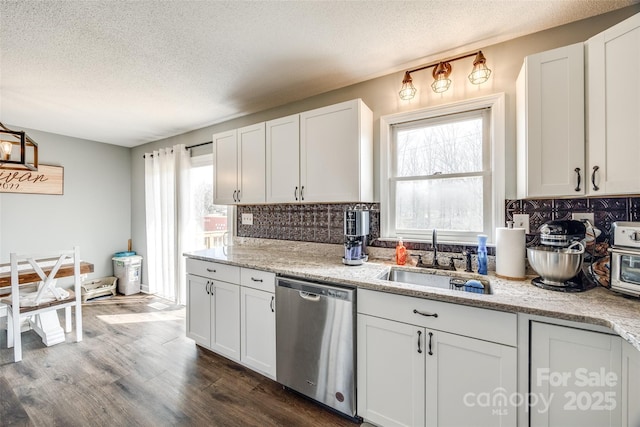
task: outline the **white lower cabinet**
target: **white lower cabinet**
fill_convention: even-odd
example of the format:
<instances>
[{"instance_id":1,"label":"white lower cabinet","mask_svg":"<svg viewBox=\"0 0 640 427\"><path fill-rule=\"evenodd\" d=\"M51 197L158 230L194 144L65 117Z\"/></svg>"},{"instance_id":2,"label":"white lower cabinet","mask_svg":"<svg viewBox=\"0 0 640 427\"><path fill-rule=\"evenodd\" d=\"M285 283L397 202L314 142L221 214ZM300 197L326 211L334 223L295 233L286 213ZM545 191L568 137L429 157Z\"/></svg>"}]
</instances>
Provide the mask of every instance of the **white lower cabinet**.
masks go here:
<instances>
[{"instance_id":1,"label":"white lower cabinet","mask_svg":"<svg viewBox=\"0 0 640 427\"><path fill-rule=\"evenodd\" d=\"M187 336L193 339L199 344L215 351L231 359L240 361L240 285L222 282L188 274L187 279Z\"/></svg>"},{"instance_id":2,"label":"white lower cabinet","mask_svg":"<svg viewBox=\"0 0 640 427\"><path fill-rule=\"evenodd\" d=\"M276 377L276 353L275 344L276 340L275 329L275 293L250 288L242 287L241 292L241 359L244 364L273 379Z\"/></svg>"},{"instance_id":3,"label":"white lower cabinet","mask_svg":"<svg viewBox=\"0 0 640 427\"><path fill-rule=\"evenodd\" d=\"M478 427L514 426L516 423L517 409L512 398L517 390L517 348L444 332L427 330L425 336L427 351L426 356L426 425L443 427L472 425Z\"/></svg>"},{"instance_id":4,"label":"white lower cabinet","mask_svg":"<svg viewBox=\"0 0 640 427\"><path fill-rule=\"evenodd\" d=\"M515 315L395 295L383 294L370 298L375 292L358 290L358 413L365 421L382 426L512 426L516 424L516 408L509 405L509 398L517 392L517 351L515 347L516 325ZM465 317L469 323L483 324L482 313L487 312L485 327L503 329L477 338L473 338L440 330L435 327L446 329L450 318L452 327L460 332L460 319L454 320L451 316L457 316L466 309L470 310ZM485 341L491 336L506 338L514 345ZM410 315L415 316L413 325L396 319L407 320ZM388 311L389 307L402 310L395 316ZM389 297L388 304L383 301Z\"/></svg>"},{"instance_id":5,"label":"white lower cabinet","mask_svg":"<svg viewBox=\"0 0 640 427\"><path fill-rule=\"evenodd\" d=\"M621 340L619 336L533 321L530 327L530 375L529 379L530 395L530 426L565 426L598 427L627 425L632 426L639 425L622 423L622 409L626 397L622 390L621 347ZM637 391L637 382L632 386Z\"/></svg>"},{"instance_id":6,"label":"white lower cabinet","mask_svg":"<svg viewBox=\"0 0 640 427\"><path fill-rule=\"evenodd\" d=\"M622 404L622 425L627 426L640 426L640 352L630 344L624 340L622 350L622 393L623 397Z\"/></svg>"},{"instance_id":7,"label":"white lower cabinet","mask_svg":"<svg viewBox=\"0 0 640 427\"><path fill-rule=\"evenodd\" d=\"M418 340L418 332L424 333L423 329L403 323L366 315L358 315L357 323L358 385L358 414L367 421L384 426L417 426L424 425L425 419L425 362L424 353L417 352Z\"/></svg>"},{"instance_id":8,"label":"white lower cabinet","mask_svg":"<svg viewBox=\"0 0 640 427\"><path fill-rule=\"evenodd\" d=\"M210 280L195 275L187 274L187 301L186 336L196 341L197 343L206 347L210 347L211 339L211 303L209 291Z\"/></svg>"},{"instance_id":9,"label":"white lower cabinet","mask_svg":"<svg viewBox=\"0 0 640 427\"><path fill-rule=\"evenodd\" d=\"M240 361L240 285L223 282L211 281L210 290L212 298L211 327L211 349L233 360Z\"/></svg>"},{"instance_id":10,"label":"white lower cabinet","mask_svg":"<svg viewBox=\"0 0 640 427\"><path fill-rule=\"evenodd\" d=\"M231 265L188 258L186 262L187 272L187 304L186 335L198 344L229 358L273 379L276 377L275 320L275 273L239 267Z\"/></svg>"}]
</instances>

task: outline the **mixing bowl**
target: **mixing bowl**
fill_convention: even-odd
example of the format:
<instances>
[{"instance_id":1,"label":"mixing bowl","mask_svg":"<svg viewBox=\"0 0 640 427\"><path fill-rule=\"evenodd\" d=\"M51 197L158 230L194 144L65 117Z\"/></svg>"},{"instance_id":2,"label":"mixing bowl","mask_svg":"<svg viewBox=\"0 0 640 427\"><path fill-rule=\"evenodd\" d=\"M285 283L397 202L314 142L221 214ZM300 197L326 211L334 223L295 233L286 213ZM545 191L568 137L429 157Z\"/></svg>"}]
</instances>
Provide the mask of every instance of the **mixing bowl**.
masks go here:
<instances>
[{"instance_id":1,"label":"mixing bowl","mask_svg":"<svg viewBox=\"0 0 640 427\"><path fill-rule=\"evenodd\" d=\"M577 242L572 245L568 248L559 248L544 246L540 246L527 248L527 254L530 265L541 277L544 283L551 284L560 284L576 276L580 269L583 261L584 247L581 243Z\"/></svg>"}]
</instances>

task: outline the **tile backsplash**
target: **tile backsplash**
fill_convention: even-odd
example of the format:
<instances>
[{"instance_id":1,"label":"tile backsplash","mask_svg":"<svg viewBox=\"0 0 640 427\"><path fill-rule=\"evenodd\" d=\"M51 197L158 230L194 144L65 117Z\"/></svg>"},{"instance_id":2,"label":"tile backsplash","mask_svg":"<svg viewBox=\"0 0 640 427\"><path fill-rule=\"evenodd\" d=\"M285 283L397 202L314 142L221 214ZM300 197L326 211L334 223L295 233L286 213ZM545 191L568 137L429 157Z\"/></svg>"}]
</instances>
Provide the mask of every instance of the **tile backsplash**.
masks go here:
<instances>
[{"instance_id":1,"label":"tile backsplash","mask_svg":"<svg viewBox=\"0 0 640 427\"><path fill-rule=\"evenodd\" d=\"M329 204L286 204L264 205L243 205L237 207L237 236L246 237L326 243L343 244L343 235L344 211L355 204L341 203ZM378 238L380 234L379 221L380 216L379 203L363 204L370 209L370 229L372 238ZM243 213L253 213L253 225L242 225L241 217Z\"/></svg>"},{"instance_id":2,"label":"tile backsplash","mask_svg":"<svg viewBox=\"0 0 640 427\"><path fill-rule=\"evenodd\" d=\"M640 197L634 196L632 197L588 198L564 199L539 199L505 200L505 217L507 221L513 220L513 214L529 214L531 234L527 235L527 245L535 245L539 243L535 234L538 228L544 223L551 220L558 220L571 219L573 213L594 213L594 226L603 231L598 241L610 241L612 224L617 221L640 221Z\"/></svg>"},{"instance_id":3,"label":"tile backsplash","mask_svg":"<svg viewBox=\"0 0 640 427\"><path fill-rule=\"evenodd\" d=\"M343 217L345 209L352 207L355 203L328 203L324 204L294 204L248 205L237 206L237 236L244 237L301 241L338 244L343 244ZM544 222L559 219L571 219L572 213L594 213L594 225L602 231L599 241L609 241L613 221L640 221L640 196L628 197L557 199L526 199L505 201L505 220L513 220L513 214L529 214L531 234L527 235L527 245L535 245L539 243L535 232ZM380 203L364 204L370 209L370 246L386 248L395 248L395 241L378 241L380 234ZM444 252L454 252L459 253L466 249L475 252L476 246L438 244L438 250ZM433 249L429 243L406 242L407 249L420 251ZM243 213L253 213L253 225L242 225L241 217ZM489 247L489 255L495 255L495 248Z\"/></svg>"}]
</instances>

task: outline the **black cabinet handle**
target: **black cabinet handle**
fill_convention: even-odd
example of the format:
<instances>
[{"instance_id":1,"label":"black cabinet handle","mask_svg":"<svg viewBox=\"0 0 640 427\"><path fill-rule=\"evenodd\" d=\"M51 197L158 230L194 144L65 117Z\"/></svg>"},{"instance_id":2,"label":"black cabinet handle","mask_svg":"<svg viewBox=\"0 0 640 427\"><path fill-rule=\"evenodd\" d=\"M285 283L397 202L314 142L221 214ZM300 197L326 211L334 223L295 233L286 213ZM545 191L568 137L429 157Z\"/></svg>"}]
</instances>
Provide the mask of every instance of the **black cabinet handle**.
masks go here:
<instances>
[{"instance_id":1,"label":"black cabinet handle","mask_svg":"<svg viewBox=\"0 0 640 427\"><path fill-rule=\"evenodd\" d=\"M211 282L209 281L207 281L205 289L206 289L206 293L209 295L211 295L210 290Z\"/></svg>"},{"instance_id":2,"label":"black cabinet handle","mask_svg":"<svg viewBox=\"0 0 640 427\"><path fill-rule=\"evenodd\" d=\"M435 313L422 312L416 309L414 309L413 312L414 314L418 314L427 317L432 317L437 318L439 314Z\"/></svg>"},{"instance_id":3,"label":"black cabinet handle","mask_svg":"<svg viewBox=\"0 0 640 427\"><path fill-rule=\"evenodd\" d=\"M240 196L241 192L240 190L237 190L237 202L240 202L241 200Z\"/></svg>"},{"instance_id":4,"label":"black cabinet handle","mask_svg":"<svg viewBox=\"0 0 640 427\"><path fill-rule=\"evenodd\" d=\"M298 186L296 186L294 192L294 196L296 201L298 201Z\"/></svg>"},{"instance_id":5,"label":"black cabinet handle","mask_svg":"<svg viewBox=\"0 0 640 427\"><path fill-rule=\"evenodd\" d=\"M270 308L272 312L275 312L274 307L275 296L272 296L270 304Z\"/></svg>"},{"instance_id":6,"label":"black cabinet handle","mask_svg":"<svg viewBox=\"0 0 640 427\"><path fill-rule=\"evenodd\" d=\"M206 268L206 271L212 273L216 273L216 270L214 269Z\"/></svg>"},{"instance_id":7,"label":"black cabinet handle","mask_svg":"<svg viewBox=\"0 0 640 427\"><path fill-rule=\"evenodd\" d=\"M301 186L300 195L301 202L302 201L304 201L304 186Z\"/></svg>"},{"instance_id":8,"label":"black cabinet handle","mask_svg":"<svg viewBox=\"0 0 640 427\"><path fill-rule=\"evenodd\" d=\"M580 168L575 168L574 171L576 172L577 176L577 184L575 190L577 192L581 191L580 190L581 179Z\"/></svg>"},{"instance_id":9,"label":"black cabinet handle","mask_svg":"<svg viewBox=\"0 0 640 427\"><path fill-rule=\"evenodd\" d=\"M236 202L237 202L236 197L237 190L236 189L233 193L233 201Z\"/></svg>"},{"instance_id":10,"label":"black cabinet handle","mask_svg":"<svg viewBox=\"0 0 640 427\"><path fill-rule=\"evenodd\" d=\"M422 332L421 331L417 331L418 337L418 350L417 348L418 353L422 353L421 344L421 336Z\"/></svg>"},{"instance_id":11,"label":"black cabinet handle","mask_svg":"<svg viewBox=\"0 0 640 427\"><path fill-rule=\"evenodd\" d=\"M433 355L432 348L432 341L433 333L429 332L429 338L428 353L429 355Z\"/></svg>"},{"instance_id":12,"label":"black cabinet handle","mask_svg":"<svg viewBox=\"0 0 640 427\"><path fill-rule=\"evenodd\" d=\"M257 279L253 277L251 277L251 280L255 282L263 282L263 279Z\"/></svg>"},{"instance_id":13,"label":"black cabinet handle","mask_svg":"<svg viewBox=\"0 0 640 427\"><path fill-rule=\"evenodd\" d=\"M597 166L593 166L593 169L591 179L594 191L598 191L600 188L596 185L595 181L595 177L596 173L599 169L599 166L595 165Z\"/></svg>"}]
</instances>

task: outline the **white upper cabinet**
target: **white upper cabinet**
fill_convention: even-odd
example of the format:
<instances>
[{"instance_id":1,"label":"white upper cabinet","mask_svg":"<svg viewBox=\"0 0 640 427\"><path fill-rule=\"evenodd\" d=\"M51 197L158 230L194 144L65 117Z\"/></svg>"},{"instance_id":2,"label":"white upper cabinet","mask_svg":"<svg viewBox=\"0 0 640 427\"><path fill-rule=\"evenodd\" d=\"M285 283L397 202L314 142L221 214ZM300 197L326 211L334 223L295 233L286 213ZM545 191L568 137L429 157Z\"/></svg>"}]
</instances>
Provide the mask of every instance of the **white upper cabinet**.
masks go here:
<instances>
[{"instance_id":1,"label":"white upper cabinet","mask_svg":"<svg viewBox=\"0 0 640 427\"><path fill-rule=\"evenodd\" d=\"M238 203L249 204L265 202L265 123L261 123L254 125L245 127L237 130L238 144L238 177L239 185L238 192L236 196Z\"/></svg>"},{"instance_id":2,"label":"white upper cabinet","mask_svg":"<svg viewBox=\"0 0 640 427\"><path fill-rule=\"evenodd\" d=\"M589 172L593 181L589 185L589 193L593 195L640 193L640 174L638 170L640 161L640 13L612 27L588 40L587 62L588 90L588 156Z\"/></svg>"},{"instance_id":3,"label":"white upper cabinet","mask_svg":"<svg viewBox=\"0 0 640 427\"><path fill-rule=\"evenodd\" d=\"M299 167L300 139L299 126L300 114L293 115L266 122L266 203L294 203L300 201Z\"/></svg>"},{"instance_id":4,"label":"white upper cabinet","mask_svg":"<svg viewBox=\"0 0 640 427\"><path fill-rule=\"evenodd\" d=\"M234 130L212 135L214 162L215 166L214 171L214 196L215 204L227 205L236 203L236 195L238 190L237 167L238 160L237 139L237 130Z\"/></svg>"},{"instance_id":5,"label":"white upper cabinet","mask_svg":"<svg viewBox=\"0 0 640 427\"><path fill-rule=\"evenodd\" d=\"M373 202L373 153L372 128L373 118L372 111L359 99L357 99L306 112L300 114L300 202Z\"/></svg>"},{"instance_id":6,"label":"white upper cabinet","mask_svg":"<svg viewBox=\"0 0 640 427\"><path fill-rule=\"evenodd\" d=\"M579 43L568 46L532 55L526 57L516 84L517 107L517 198L559 196L576 196L585 194L584 85L584 43Z\"/></svg>"},{"instance_id":7,"label":"white upper cabinet","mask_svg":"<svg viewBox=\"0 0 640 427\"><path fill-rule=\"evenodd\" d=\"M246 204L253 203L265 203L265 123L257 124L213 135L214 171L214 203L226 205L242 203Z\"/></svg>"}]
</instances>

